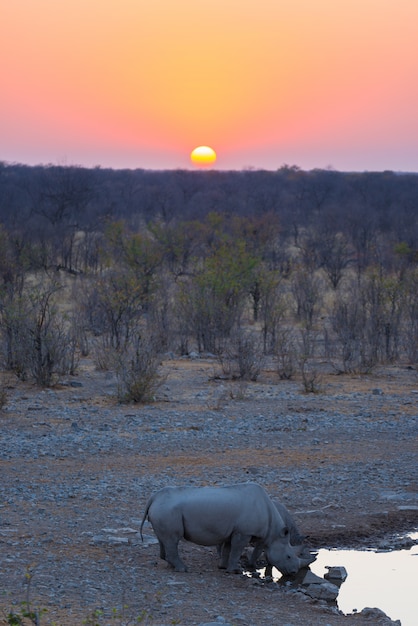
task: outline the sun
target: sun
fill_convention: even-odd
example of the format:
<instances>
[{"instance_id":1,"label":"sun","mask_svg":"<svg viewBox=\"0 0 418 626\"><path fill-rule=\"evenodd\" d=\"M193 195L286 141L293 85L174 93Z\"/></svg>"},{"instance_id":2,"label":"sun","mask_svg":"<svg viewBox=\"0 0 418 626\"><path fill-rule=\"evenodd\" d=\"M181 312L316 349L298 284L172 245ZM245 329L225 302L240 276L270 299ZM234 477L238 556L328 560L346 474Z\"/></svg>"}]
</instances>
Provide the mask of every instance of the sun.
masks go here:
<instances>
[{"instance_id":1,"label":"sun","mask_svg":"<svg viewBox=\"0 0 418 626\"><path fill-rule=\"evenodd\" d=\"M199 146L194 149L190 154L190 158L193 164L200 167L206 167L212 165L216 162L217 156L215 151L211 148L207 146Z\"/></svg>"}]
</instances>

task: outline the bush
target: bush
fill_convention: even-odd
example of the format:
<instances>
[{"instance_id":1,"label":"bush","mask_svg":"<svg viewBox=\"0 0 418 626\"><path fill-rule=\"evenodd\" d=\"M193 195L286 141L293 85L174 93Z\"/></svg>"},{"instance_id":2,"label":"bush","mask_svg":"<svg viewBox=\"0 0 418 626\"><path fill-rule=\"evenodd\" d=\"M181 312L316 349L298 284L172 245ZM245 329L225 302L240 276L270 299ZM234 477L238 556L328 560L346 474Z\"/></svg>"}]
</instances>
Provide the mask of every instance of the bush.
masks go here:
<instances>
[{"instance_id":1,"label":"bush","mask_svg":"<svg viewBox=\"0 0 418 626\"><path fill-rule=\"evenodd\" d=\"M30 376L39 386L49 386L60 376L74 371L75 364L75 341L68 321L58 310L54 297L61 286L49 281L31 288L24 294L3 304L2 315L2 332L4 360L7 368L15 372L19 378L25 380Z\"/></svg>"},{"instance_id":2,"label":"bush","mask_svg":"<svg viewBox=\"0 0 418 626\"><path fill-rule=\"evenodd\" d=\"M295 374L297 367L296 361L297 359L297 343L293 331L289 329L282 329L277 334L275 344L276 344L275 351L277 359L277 371L281 380L290 380Z\"/></svg>"},{"instance_id":3,"label":"bush","mask_svg":"<svg viewBox=\"0 0 418 626\"><path fill-rule=\"evenodd\" d=\"M301 331L301 343L299 357L299 366L305 393L319 393L322 389L322 376L318 370L315 358L316 339L315 332L305 329Z\"/></svg>"},{"instance_id":4,"label":"bush","mask_svg":"<svg viewBox=\"0 0 418 626\"><path fill-rule=\"evenodd\" d=\"M127 345L124 349L114 353L114 365L118 382L117 396L120 402L146 403L154 400L155 393L164 381L164 379L159 373L160 360L158 351L155 346L154 338L147 338L143 335L137 335L131 344Z\"/></svg>"},{"instance_id":5,"label":"bush","mask_svg":"<svg viewBox=\"0 0 418 626\"><path fill-rule=\"evenodd\" d=\"M256 381L260 373L264 363L264 356L260 337L251 332L239 328L232 333L223 350L219 352L218 359L221 365L224 375L230 378L249 381Z\"/></svg>"}]
</instances>

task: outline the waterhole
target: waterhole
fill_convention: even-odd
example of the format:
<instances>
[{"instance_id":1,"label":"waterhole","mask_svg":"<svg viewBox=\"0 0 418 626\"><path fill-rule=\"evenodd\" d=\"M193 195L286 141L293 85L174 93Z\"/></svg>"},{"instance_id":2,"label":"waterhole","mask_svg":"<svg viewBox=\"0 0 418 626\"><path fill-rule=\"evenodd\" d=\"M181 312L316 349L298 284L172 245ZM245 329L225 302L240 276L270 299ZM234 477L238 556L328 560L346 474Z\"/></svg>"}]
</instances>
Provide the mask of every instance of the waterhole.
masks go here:
<instances>
[{"instance_id":1,"label":"waterhole","mask_svg":"<svg viewBox=\"0 0 418 626\"><path fill-rule=\"evenodd\" d=\"M380 551L369 550L335 549L330 550L320 549L316 561L310 565L310 570L315 574L322 577L328 572L326 566L343 566L347 572L347 578L341 585L336 604L343 613L348 614L359 612L366 607L378 608L385 612L392 620L400 620L403 626L417 626L418 567L418 544L407 549ZM273 579L278 581L282 578L279 572L273 567ZM414 533L407 536L414 541L418 541L418 533ZM258 574L263 578L265 571L259 570Z\"/></svg>"}]
</instances>

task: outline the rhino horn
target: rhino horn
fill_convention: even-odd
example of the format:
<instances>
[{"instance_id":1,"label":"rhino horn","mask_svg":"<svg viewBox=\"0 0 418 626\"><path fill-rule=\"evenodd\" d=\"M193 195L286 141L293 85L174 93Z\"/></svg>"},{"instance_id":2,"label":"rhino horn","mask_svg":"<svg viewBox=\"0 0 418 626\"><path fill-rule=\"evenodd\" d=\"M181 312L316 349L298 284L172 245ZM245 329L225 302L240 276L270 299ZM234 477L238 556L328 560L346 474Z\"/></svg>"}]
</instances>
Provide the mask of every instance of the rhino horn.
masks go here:
<instances>
[{"instance_id":1,"label":"rhino horn","mask_svg":"<svg viewBox=\"0 0 418 626\"><path fill-rule=\"evenodd\" d=\"M317 557L317 552L311 552L307 546L301 545L294 546L295 555L299 558L301 568L302 567L307 567L311 563L315 561Z\"/></svg>"},{"instance_id":2,"label":"rhino horn","mask_svg":"<svg viewBox=\"0 0 418 626\"><path fill-rule=\"evenodd\" d=\"M299 557L300 563L301 563L301 567L306 567L308 566L316 560L317 556L317 554L313 553L311 553L307 555L302 556L304 557Z\"/></svg>"}]
</instances>

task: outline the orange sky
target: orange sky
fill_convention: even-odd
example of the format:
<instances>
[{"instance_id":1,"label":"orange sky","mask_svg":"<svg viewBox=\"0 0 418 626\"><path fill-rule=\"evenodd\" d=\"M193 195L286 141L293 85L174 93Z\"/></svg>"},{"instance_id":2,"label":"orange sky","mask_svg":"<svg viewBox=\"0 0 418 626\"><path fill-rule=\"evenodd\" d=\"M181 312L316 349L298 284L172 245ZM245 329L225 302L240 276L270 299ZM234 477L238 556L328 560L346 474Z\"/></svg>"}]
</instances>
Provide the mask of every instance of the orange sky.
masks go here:
<instances>
[{"instance_id":1,"label":"orange sky","mask_svg":"<svg viewBox=\"0 0 418 626\"><path fill-rule=\"evenodd\" d=\"M229 0L0 0L0 161L29 163L62 163L109 167L177 168L190 167L189 154L196 145L209 145L217 151L219 169L264 168L273 170L288 162L306 169L331 166L344 170L418 170L418 0Z\"/></svg>"}]
</instances>

